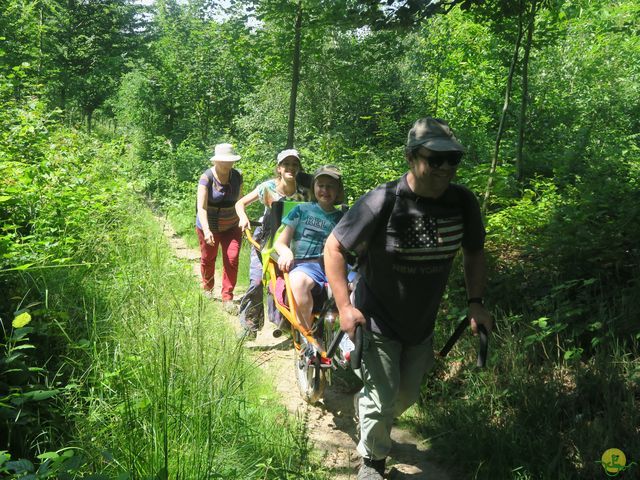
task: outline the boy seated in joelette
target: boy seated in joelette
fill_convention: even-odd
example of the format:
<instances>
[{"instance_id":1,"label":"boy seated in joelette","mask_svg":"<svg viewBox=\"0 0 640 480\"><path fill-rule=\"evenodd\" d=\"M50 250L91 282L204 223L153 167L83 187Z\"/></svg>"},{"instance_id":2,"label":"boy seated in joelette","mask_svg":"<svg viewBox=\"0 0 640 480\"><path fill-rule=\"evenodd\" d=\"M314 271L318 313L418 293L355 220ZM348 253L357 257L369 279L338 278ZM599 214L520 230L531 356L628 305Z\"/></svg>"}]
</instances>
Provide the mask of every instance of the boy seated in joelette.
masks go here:
<instances>
[{"instance_id":1,"label":"boy seated in joelette","mask_svg":"<svg viewBox=\"0 0 640 480\"><path fill-rule=\"evenodd\" d=\"M281 270L290 273L290 284L297 306L298 322L308 330L310 329L313 304L313 295L321 292L327 280L321 261L325 241L344 213L335 207L344 201L344 190L340 171L335 166L324 166L317 170L312 178L311 195L312 202L295 206L283 220L285 228L275 241L274 247L279 256L278 265Z\"/></svg>"}]
</instances>

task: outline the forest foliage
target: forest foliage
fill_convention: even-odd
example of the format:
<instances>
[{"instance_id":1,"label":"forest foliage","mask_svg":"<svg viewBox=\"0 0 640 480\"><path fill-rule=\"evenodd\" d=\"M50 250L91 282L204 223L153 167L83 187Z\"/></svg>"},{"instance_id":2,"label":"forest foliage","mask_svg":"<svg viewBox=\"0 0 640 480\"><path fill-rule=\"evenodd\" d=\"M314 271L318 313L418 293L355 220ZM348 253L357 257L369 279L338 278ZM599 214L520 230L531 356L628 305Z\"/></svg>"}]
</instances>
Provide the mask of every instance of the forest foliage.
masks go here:
<instances>
[{"instance_id":1,"label":"forest foliage","mask_svg":"<svg viewBox=\"0 0 640 480\"><path fill-rule=\"evenodd\" d=\"M64 425L76 422L59 405L86 394L95 378L78 376L81 367L73 360L91 338L83 326L70 336L63 327L86 316L86 306L67 297L112 247L131 210L120 203L134 192L148 196L191 231L195 185L216 142L232 141L241 153L245 192L273 174L276 153L293 137L307 171L329 162L343 169L349 203L374 186L405 172L402 143L414 119L427 115L446 118L468 150L457 177L480 197L486 217L490 271L487 301L496 316L494 367L479 386L470 373L454 384L443 383L425 394L435 406L416 427L430 437L442 430L464 432L461 421L480 423L487 435L477 440L503 447L503 460L484 463L490 452L464 452L461 476L476 471L479 478L584 478L594 474L601 451L617 444L640 456L637 401L640 384L638 353L640 308L635 298L640 286L640 6L634 0L512 0L445 2L436 10L424 8L426 2L368 2L304 0L236 0L223 7L208 0L159 0L149 7L130 1L0 1L0 280L0 315L5 333L1 369L12 374L0 384L1 419L12 427L1 440L14 456L31 456L67 444ZM465 313L461 276L452 279L442 313L443 325ZM541 427L526 420L544 410L546 401L559 406ZM13 319L27 311L33 323L12 329ZM452 434L441 451L466 442ZM539 433L539 443L521 434L525 427ZM561 432L562 441L542 433L544 429ZM525 393L534 391L540 398L532 403ZM460 416L447 413L452 402ZM79 400L76 411L88 408Z\"/></svg>"}]
</instances>

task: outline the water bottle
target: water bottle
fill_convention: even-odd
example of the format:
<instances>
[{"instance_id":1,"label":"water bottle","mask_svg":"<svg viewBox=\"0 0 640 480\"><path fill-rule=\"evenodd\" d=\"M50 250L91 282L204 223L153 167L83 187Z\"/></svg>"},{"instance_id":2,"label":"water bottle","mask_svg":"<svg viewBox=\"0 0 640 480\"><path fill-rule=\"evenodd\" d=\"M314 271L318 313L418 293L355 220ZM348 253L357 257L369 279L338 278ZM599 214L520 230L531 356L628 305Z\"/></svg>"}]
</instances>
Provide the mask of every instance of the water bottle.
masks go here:
<instances>
[{"instance_id":1,"label":"water bottle","mask_svg":"<svg viewBox=\"0 0 640 480\"><path fill-rule=\"evenodd\" d=\"M342 350L342 354L346 361L350 361L350 354L355 348L354 344L346 333L345 333L342 338L339 344L339 348Z\"/></svg>"}]
</instances>

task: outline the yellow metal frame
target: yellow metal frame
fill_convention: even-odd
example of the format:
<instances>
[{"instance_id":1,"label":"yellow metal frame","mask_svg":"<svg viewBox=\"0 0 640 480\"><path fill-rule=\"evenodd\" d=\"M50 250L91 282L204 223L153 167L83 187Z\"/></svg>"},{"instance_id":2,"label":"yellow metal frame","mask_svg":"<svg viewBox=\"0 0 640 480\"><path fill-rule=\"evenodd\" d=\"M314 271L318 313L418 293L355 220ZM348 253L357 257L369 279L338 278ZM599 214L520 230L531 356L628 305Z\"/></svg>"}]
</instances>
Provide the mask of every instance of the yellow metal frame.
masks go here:
<instances>
[{"instance_id":1,"label":"yellow metal frame","mask_svg":"<svg viewBox=\"0 0 640 480\"><path fill-rule=\"evenodd\" d=\"M323 358L327 358L327 352L323 349L314 336L312 332L299 323L296 312L297 306L291 289L289 276L288 272L282 272L285 283L285 289L289 306L288 310L276 300L274 302L276 307L291 325L293 329L306 338L309 343L313 345ZM269 278L269 282L272 292L276 292L276 280L277 276L276 269L277 267L275 258L269 257L269 262L267 266L267 270ZM246 228L244 232L249 243L260 253L261 247L253 238L250 229ZM293 339L295 349L300 350L300 345L296 340L294 334Z\"/></svg>"}]
</instances>

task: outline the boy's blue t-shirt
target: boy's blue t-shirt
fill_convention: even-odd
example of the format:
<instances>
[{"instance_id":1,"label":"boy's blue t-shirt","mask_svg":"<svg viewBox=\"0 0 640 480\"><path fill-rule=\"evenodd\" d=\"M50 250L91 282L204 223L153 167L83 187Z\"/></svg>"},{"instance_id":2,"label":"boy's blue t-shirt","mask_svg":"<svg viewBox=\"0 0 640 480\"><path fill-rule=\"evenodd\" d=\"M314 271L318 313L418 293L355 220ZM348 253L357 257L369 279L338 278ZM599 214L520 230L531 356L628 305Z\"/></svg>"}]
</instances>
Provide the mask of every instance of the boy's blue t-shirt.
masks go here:
<instances>
[{"instance_id":1,"label":"boy's blue t-shirt","mask_svg":"<svg viewBox=\"0 0 640 480\"><path fill-rule=\"evenodd\" d=\"M321 257L326 239L343 215L343 211L337 210L330 212L325 212L316 202L296 205L282 221L283 224L292 227L294 231L291 247L295 259L309 259Z\"/></svg>"}]
</instances>

